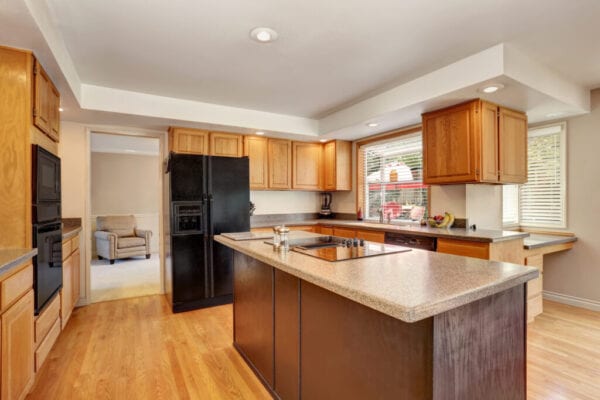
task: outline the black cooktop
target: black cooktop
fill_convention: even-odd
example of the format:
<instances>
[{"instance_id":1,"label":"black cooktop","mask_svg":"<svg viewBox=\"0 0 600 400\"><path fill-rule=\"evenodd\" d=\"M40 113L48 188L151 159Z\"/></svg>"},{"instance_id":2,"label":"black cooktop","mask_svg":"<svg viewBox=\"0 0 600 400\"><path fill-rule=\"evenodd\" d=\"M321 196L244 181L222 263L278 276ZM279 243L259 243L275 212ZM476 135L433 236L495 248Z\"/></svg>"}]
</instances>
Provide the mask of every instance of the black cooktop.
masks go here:
<instances>
[{"instance_id":1,"label":"black cooktop","mask_svg":"<svg viewBox=\"0 0 600 400\"><path fill-rule=\"evenodd\" d=\"M293 251L325 260L331 262L347 260L411 251L410 248L367 241L359 239L350 239L332 236L323 236L314 238L294 239L290 240L290 247ZM272 241L267 241L266 244L272 244Z\"/></svg>"}]
</instances>

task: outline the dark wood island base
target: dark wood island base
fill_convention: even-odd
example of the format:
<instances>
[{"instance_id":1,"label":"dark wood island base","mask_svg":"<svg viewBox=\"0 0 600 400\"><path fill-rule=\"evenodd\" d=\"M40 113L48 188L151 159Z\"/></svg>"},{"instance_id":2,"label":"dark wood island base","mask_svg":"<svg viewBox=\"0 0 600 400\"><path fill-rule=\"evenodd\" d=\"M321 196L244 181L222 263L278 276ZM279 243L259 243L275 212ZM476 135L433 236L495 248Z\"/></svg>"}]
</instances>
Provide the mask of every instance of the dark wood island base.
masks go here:
<instances>
[{"instance_id":1,"label":"dark wood island base","mask_svg":"<svg viewBox=\"0 0 600 400\"><path fill-rule=\"evenodd\" d=\"M520 399L526 399L526 317L525 310L526 288L523 284L465 305L413 323L404 322L307 282L235 250L234 263L234 345L275 398L288 399Z\"/></svg>"}]
</instances>

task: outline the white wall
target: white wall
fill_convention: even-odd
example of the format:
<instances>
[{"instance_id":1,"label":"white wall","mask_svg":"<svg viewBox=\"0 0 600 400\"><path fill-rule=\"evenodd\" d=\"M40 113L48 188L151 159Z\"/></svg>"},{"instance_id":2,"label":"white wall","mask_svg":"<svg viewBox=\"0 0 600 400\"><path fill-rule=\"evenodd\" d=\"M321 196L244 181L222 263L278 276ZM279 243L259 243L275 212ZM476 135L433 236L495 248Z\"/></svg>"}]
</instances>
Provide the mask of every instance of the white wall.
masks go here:
<instances>
[{"instance_id":1,"label":"white wall","mask_svg":"<svg viewBox=\"0 0 600 400\"><path fill-rule=\"evenodd\" d=\"M321 198L318 192L292 191L250 191L250 200L255 204L256 208L254 215L273 214L306 213L315 213L319 211Z\"/></svg>"},{"instance_id":2,"label":"white wall","mask_svg":"<svg viewBox=\"0 0 600 400\"><path fill-rule=\"evenodd\" d=\"M465 185L437 185L431 186L430 191L431 215L436 215L443 214L445 212L452 212L457 218L466 218L466 192Z\"/></svg>"},{"instance_id":3,"label":"white wall","mask_svg":"<svg viewBox=\"0 0 600 400\"><path fill-rule=\"evenodd\" d=\"M544 263L544 290L594 301L600 311L600 236L597 224L600 216L600 88L592 92L592 112L587 115L570 119L567 122L567 231L573 232L579 238L572 250L545 256Z\"/></svg>"},{"instance_id":4,"label":"white wall","mask_svg":"<svg viewBox=\"0 0 600 400\"><path fill-rule=\"evenodd\" d=\"M84 125L76 123L61 121L61 135L59 145L59 155L61 159L61 180L62 202L62 214L63 218L82 218L82 231L80 243L80 265L86 266L86 248L85 244L87 240L85 236L88 223L85 218L86 199L88 188L87 184L88 180L87 175L88 171L87 158L86 156L88 149L86 130ZM80 294L81 298L86 298L87 269L82 267L80 274Z\"/></svg>"},{"instance_id":5,"label":"white wall","mask_svg":"<svg viewBox=\"0 0 600 400\"><path fill-rule=\"evenodd\" d=\"M465 186L465 193L466 215L468 218L470 225L476 224L477 228L502 230L502 185L469 184Z\"/></svg>"}]
</instances>

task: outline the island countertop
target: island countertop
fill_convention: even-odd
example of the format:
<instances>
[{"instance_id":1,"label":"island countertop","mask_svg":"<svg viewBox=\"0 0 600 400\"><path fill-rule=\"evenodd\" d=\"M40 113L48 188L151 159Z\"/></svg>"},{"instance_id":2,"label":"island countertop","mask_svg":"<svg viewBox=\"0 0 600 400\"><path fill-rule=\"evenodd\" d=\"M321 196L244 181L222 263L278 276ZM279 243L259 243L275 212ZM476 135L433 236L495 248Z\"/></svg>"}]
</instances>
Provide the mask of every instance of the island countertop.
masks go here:
<instances>
[{"instance_id":1,"label":"island countertop","mask_svg":"<svg viewBox=\"0 0 600 400\"><path fill-rule=\"evenodd\" d=\"M262 240L234 241L219 235L215 236L215 240L233 249L313 284L405 322L415 322L430 317L508 289L538 277L539 273L536 268L507 263L491 261L413 249L407 253L394 254L337 262L329 262L291 251L284 253L275 251ZM309 233L294 232L294 234L317 236Z\"/></svg>"}]
</instances>

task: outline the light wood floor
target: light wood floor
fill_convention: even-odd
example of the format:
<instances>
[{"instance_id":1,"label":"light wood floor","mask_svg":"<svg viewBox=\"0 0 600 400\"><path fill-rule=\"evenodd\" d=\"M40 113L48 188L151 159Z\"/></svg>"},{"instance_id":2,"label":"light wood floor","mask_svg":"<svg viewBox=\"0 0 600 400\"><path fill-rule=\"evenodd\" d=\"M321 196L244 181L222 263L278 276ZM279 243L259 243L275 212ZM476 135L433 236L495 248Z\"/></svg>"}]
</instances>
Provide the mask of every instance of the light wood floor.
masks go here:
<instances>
[{"instance_id":1,"label":"light wood floor","mask_svg":"<svg viewBox=\"0 0 600 400\"><path fill-rule=\"evenodd\" d=\"M269 395L232 347L232 309L230 305L178 314L171 313L163 296L151 296L95 304L75 310L66 329L61 335L37 377L37 383L28 399L266 399L270 399ZM551 302L544 302L545 312L528 328L528 399L600 399L600 314Z\"/></svg>"}]
</instances>

